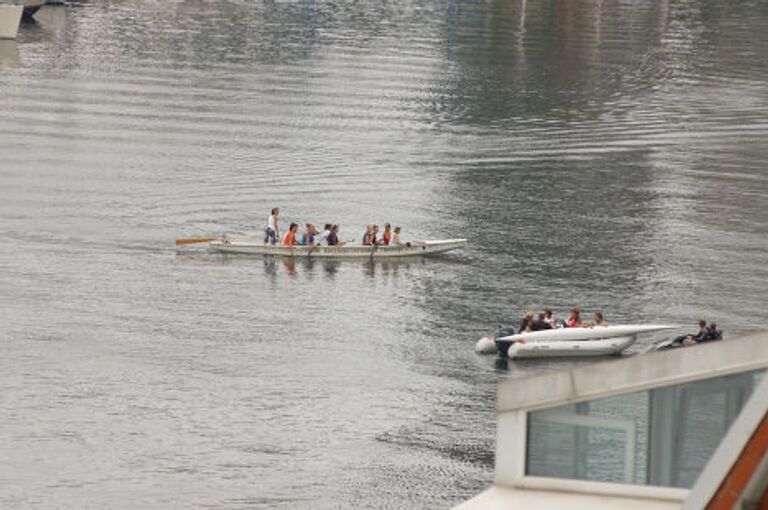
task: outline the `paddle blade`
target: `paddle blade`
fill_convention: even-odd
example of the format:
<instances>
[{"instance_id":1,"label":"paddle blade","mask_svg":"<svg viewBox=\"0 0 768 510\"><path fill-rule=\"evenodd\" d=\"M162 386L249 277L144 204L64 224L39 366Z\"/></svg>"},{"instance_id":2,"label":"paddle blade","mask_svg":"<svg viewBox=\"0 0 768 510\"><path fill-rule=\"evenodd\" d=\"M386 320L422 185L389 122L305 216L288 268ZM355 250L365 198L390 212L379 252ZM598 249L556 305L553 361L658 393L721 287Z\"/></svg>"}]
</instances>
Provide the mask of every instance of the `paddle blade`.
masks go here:
<instances>
[{"instance_id":1,"label":"paddle blade","mask_svg":"<svg viewBox=\"0 0 768 510\"><path fill-rule=\"evenodd\" d=\"M176 245L182 245L198 243L214 241L220 239L217 237L198 237L196 238L188 238L176 239Z\"/></svg>"}]
</instances>

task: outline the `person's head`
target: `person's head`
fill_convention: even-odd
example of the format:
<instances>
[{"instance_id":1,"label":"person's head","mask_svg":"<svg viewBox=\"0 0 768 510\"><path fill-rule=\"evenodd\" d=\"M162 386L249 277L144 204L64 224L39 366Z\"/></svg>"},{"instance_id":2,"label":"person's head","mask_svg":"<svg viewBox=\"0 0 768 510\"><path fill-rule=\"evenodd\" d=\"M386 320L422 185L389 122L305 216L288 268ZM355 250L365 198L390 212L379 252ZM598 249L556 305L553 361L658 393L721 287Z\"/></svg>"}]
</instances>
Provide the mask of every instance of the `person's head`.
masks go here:
<instances>
[{"instance_id":1,"label":"person's head","mask_svg":"<svg viewBox=\"0 0 768 510\"><path fill-rule=\"evenodd\" d=\"M546 318L551 318L553 313L550 309L545 309L544 312Z\"/></svg>"},{"instance_id":2,"label":"person's head","mask_svg":"<svg viewBox=\"0 0 768 510\"><path fill-rule=\"evenodd\" d=\"M600 312L595 312L594 317L595 322L597 322L599 323L603 321L603 314Z\"/></svg>"},{"instance_id":3,"label":"person's head","mask_svg":"<svg viewBox=\"0 0 768 510\"><path fill-rule=\"evenodd\" d=\"M401 227L397 226L396 228L395 226L394 232L398 234L401 232Z\"/></svg>"},{"instance_id":4,"label":"person's head","mask_svg":"<svg viewBox=\"0 0 768 510\"><path fill-rule=\"evenodd\" d=\"M717 327L715 323L713 321L711 324L710 322L708 329L711 331L716 331Z\"/></svg>"},{"instance_id":5,"label":"person's head","mask_svg":"<svg viewBox=\"0 0 768 510\"><path fill-rule=\"evenodd\" d=\"M339 229L339 225L338 224L334 224L331 228L331 232L335 234L337 233Z\"/></svg>"},{"instance_id":6,"label":"person's head","mask_svg":"<svg viewBox=\"0 0 768 510\"><path fill-rule=\"evenodd\" d=\"M373 226L371 225L367 225L366 228L366 232L372 232L373 228Z\"/></svg>"},{"instance_id":7,"label":"person's head","mask_svg":"<svg viewBox=\"0 0 768 510\"><path fill-rule=\"evenodd\" d=\"M706 321L704 320L699 320L699 328L701 329L705 329L706 327Z\"/></svg>"},{"instance_id":8,"label":"person's head","mask_svg":"<svg viewBox=\"0 0 768 510\"><path fill-rule=\"evenodd\" d=\"M289 229L290 231L295 232L298 230L298 225L295 223L291 223Z\"/></svg>"},{"instance_id":9,"label":"person's head","mask_svg":"<svg viewBox=\"0 0 768 510\"><path fill-rule=\"evenodd\" d=\"M531 320L533 319L534 315L535 314L531 311L528 311L526 314L526 319Z\"/></svg>"},{"instance_id":10,"label":"person's head","mask_svg":"<svg viewBox=\"0 0 768 510\"><path fill-rule=\"evenodd\" d=\"M315 226L312 224L307 224L307 232L311 233L315 232Z\"/></svg>"},{"instance_id":11,"label":"person's head","mask_svg":"<svg viewBox=\"0 0 768 510\"><path fill-rule=\"evenodd\" d=\"M385 232L389 232L391 230L391 226L390 223L385 223L384 230L385 228Z\"/></svg>"},{"instance_id":12,"label":"person's head","mask_svg":"<svg viewBox=\"0 0 768 510\"><path fill-rule=\"evenodd\" d=\"M325 224L324 227L324 231L330 231L332 227L332 225L330 224Z\"/></svg>"},{"instance_id":13,"label":"person's head","mask_svg":"<svg viewBox=\"0 0 768 510\"><path fill-rule=\"evenodd\" d=\"M377 233L379 230L379 226L377 225L373 225L372 229L373 233Z\"/></svg>"},{"instance_id":14,"label":"person's head","mask_svg":"<svg viewBox=\"0 0 768 510\"><path fill-rule=\"evenodd\" d=\"M274 216L278 216L279 214L279 208L276 207L271 210L271 215Z\"/></svg>"},{"instance_id":15,"label":"person's head","mask_svg":"<svg viewBox=\"0 0 768 510\"><path fill-rule=\"evenodd\" d=\"M573 307L571 310L571 317L572 317L576 318L580 316L580 309L577 307Z\"/></svg>"},{"instance_id":16,"label":"person's head","mask_svg":"<svg viewBox=\"0 0 768 510\"><path fill-rule=\"evenodd\" d=\"M544 321L546 319L546 315L545 312L540 312L538 315L538 320L540 321Z\"/></svg>"}]
</instances>

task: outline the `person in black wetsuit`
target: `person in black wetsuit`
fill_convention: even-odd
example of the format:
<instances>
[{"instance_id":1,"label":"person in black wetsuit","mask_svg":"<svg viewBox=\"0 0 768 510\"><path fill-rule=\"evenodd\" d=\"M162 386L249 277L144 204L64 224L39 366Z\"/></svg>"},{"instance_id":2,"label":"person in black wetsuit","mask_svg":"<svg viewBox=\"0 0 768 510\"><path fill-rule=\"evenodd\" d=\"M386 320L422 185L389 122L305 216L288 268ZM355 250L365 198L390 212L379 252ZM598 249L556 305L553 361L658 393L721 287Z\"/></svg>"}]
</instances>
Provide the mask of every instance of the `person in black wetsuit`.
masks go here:
<instances>
[{"instance_id":1,"label":"person in black wetsuit","mask_svg":"<svg viewBox=\"0 0 768 510\"><path fill-rule=\"evenodd\" d=\"M683 345L688 345L702 341L706 341L707 333L707 324L705 320L699 320L699 332L695 334L682 335L674 339L672 345L676 346Z\"/></svg>"},{"instance_id":2,"label":"person in black wetsuit","mask_svg":"<svg viewBox=\"0 0 768 510\"><path fill-rule=\"evenodd\" d=\"M722 340L722 333L717 327L715 323L710 323L706 330L706 334L701 340L697 340L696 343L700 343L712 341Z\"/></svg>"}]
</instances>

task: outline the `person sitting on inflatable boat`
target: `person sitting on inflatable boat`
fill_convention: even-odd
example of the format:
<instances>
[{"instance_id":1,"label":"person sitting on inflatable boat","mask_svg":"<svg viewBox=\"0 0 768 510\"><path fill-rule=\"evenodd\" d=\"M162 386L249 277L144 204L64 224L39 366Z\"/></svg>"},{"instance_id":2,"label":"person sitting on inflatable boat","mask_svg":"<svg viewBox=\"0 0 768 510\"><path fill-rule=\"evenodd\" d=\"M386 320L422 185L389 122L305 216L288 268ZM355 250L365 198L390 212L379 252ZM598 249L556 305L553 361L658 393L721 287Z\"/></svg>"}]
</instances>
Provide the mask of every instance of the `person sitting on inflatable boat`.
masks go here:
<instances>
[{"instance_id":1,"label":"person sitting on inflatable boat","mask_svg":"<svg viewBox=\"0 0 768 510\"><path fill-rule=\"evenodd\" d=\"M580 309L577 307L572 307L570 315L566 322L566 328L578 327L583 327L583 322L580 315Z\"/></svg>"},{"instance_id":2,"label":"person sitting on inflatable boat","mask_svg":"<svg viewBox=\"0 0 768 510\"><path fill-rule=\"evenodd\" d=\"M544 330L553 329L553 327L547 319L546 312L540 312L538 315L538 319L533 321L531 325L531 331L539 331Z\"/></svg>"}]
</instances>

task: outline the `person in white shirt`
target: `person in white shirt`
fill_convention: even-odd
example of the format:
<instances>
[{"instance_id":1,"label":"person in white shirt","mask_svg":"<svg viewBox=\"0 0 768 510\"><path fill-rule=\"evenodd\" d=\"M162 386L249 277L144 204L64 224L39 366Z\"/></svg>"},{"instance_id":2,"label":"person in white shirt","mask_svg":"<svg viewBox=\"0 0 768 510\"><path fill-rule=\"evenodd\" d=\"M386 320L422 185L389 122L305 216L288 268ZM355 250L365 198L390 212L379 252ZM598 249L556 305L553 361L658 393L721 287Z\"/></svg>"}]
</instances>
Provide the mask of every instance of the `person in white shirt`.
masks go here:
<instances>
[{"instance_id":1,"label":"person in white shirt","mask_svg":"<svg viewBox=\"0 0 768 510\"><path fill-rule=\"evenodd\" d=\"M553 314L552 309L545 309L544 314L545 312L545 320L549 323L552 328L565 328L566 324L565 320Z\"/></svg>"},{"instance_id":2,"label":"person in white shirt","mask_svg":"<svg viewBox=\"0 0 768 510\"><path fill-rule=\"evenodd\" d=\"M279 237L279 227L278 222L279 212L279 208L274 208L271 210L271 214L268 220L268 224L265 230L265 235L264 242L265 246L268 243L272 245L276 244Z\"/></svg>"},{"instance_id":3,"label":"person in white shirt","mask_svg":"<svg viewBox=\"0 0 768 510\"><path fill-rule=\"evenodd\" d=\"M392 240L390 241L390 245L401 246L406 246L411 247L411 242L402 242L400 235L401 231L401 227L397 226L393 231Z\"/></svg>"},{"instance_id":4,"label":"person in white shirt","mask_svg":"<svg viewBox=\"0 0 768 510\"><path fill-rule=\"evenodd\" d=\"M320 245L327 246L327 239L331 232L332 224L324 224L324 231L316 237L315 241L315 245Z\"/></svg>"}]
</instances>

